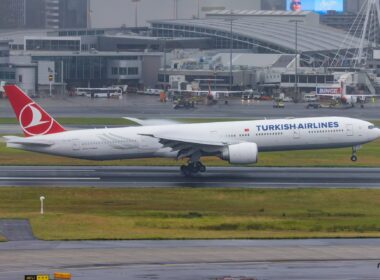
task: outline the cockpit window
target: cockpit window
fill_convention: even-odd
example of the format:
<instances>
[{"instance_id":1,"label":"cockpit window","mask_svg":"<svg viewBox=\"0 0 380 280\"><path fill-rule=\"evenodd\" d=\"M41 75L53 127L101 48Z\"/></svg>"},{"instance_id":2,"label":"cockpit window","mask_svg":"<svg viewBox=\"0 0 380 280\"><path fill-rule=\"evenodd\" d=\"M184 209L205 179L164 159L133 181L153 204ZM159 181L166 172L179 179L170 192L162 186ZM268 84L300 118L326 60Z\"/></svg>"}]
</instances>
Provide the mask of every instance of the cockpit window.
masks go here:
<instances>
[{"instance_id":1,"label":"cockpit window","mask_svg":"<svg viewBox=\"0 0 380 280\"><path fill-rule=\"evenodd\" d=\"M369 127L368 125L368 129L374 129L376 127L374 125L370 125Z\"/></svg>"}]
</instances>

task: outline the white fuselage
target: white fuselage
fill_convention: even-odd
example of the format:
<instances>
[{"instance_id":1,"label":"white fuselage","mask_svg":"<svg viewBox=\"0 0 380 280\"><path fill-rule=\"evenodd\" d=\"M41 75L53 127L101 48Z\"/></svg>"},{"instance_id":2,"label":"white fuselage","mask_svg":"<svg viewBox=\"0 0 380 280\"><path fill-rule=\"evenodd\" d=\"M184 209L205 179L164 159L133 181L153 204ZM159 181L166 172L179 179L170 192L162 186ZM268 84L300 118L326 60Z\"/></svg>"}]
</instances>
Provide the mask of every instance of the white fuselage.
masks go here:
<instances>
[{"instance_id":1,"label":"white fuselage","mask_svg":"<svg viewBox=\"0 0 380 280\"><path fill-rule=\"evenodd\" d=\"M160 143L159 139L149 136L157 134L189 140L193 142L202 141L223 142L226 146L246 142L256 143L259 151L279 151L309 149L348 147L360 145L374 140L380 137L380 129L374 127L371 123L357 119L338 117L323 117L321 118L310 118L244 121L212 123L194 124L180 124L153 126L76 130L54 134L32 137L37 140L49 141L53 145L47 146L30 146L19 144L8 144L9 147L69 157L96 160L124 159L158 157L176 158L178 153ZM214 155L218 155L222 151L217 151Z\"/></svg>"}]
</instances>

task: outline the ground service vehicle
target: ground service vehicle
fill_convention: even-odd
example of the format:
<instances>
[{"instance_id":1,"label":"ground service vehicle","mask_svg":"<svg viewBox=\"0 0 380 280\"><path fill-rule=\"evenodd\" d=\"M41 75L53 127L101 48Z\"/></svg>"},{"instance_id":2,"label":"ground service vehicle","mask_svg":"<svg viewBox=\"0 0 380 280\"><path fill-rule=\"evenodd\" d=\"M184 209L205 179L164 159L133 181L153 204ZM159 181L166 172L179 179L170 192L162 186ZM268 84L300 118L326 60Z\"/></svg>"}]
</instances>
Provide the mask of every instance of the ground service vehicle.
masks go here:
<instances>
[{"instance_id":1,"label":"ground service vehicle","mask_svg":"<svg viewBox=\"0 0 380 280\"><path fill-rule=\"evenodd\" d=\"M315 102L307 104L306 108L308 109L312 108L314 109L318 109L322 107L320 103L316 103Z\"/></svg>"},{"instance_id":2,"label":"ground service vehicle","mask_svg":"<svg viewBox=\"0 0 380 280\"><path fill-rule=\"evenodd\" d=\"M120 98L122 95L122 89L119 87L113 87L109 88L77 88L75 94L78 96L84 96L92 98Z\"/></svg>"}]
</instances>

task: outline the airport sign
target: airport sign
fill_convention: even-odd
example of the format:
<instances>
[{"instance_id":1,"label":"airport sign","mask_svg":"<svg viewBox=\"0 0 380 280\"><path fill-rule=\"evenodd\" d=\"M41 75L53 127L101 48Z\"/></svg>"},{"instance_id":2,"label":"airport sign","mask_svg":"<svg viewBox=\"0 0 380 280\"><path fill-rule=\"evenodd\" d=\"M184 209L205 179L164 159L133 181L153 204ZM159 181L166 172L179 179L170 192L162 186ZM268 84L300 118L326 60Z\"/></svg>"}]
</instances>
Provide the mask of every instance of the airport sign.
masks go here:
<instances>
[{"instance_id":1,"label":"airport sign","mask_svg":"<svg viewBox=\"0 0 380 280\"><path fill-rule=\"evenodd\" d=\"M317 95L337 95L341 94L341 88L331 87L327 88L317 88Z\"/></svg>"}]
</instances>

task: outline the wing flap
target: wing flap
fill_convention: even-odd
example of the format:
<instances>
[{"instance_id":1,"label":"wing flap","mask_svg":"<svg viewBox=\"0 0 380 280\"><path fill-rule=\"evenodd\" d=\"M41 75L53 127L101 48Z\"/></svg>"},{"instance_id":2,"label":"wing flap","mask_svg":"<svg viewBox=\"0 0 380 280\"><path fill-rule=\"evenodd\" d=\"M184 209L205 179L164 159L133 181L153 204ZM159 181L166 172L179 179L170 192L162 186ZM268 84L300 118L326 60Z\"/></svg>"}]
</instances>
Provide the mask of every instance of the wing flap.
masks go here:
<instances>
[{"instance_id":1,"label":"wing flap","mask_svg":"<svg viewBox=\"0 0 380 280\"><path fill-rule=\"evenodd\" d=\"M198 139L183 138L168 136L162 136L155 134L139 134L142 136L146 136L159 139L161 144L165 145L166 146L174 147L177 145L185 144L190 145L201 146L222 147L223 147L228 143Z\"/></svg>"},{"instance_id":2,"label":"wing flap","mask_svg":"<svg viewBox=\"0 0 380 280\"><path fill-rule=\"evenodd\" d=\"M171 150L177 152L177 158L180 159L188 157L190 158L194 155L216 153L222 150L226 145L226 143L199 139L182 138L169 136L168 135L164 136L153 134L139 134L142 136L150 137L158 139L159 141L164 147L173 149Z\"/></svg>"}]
</instances>

